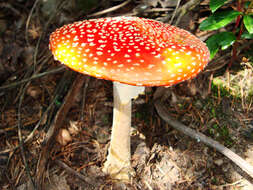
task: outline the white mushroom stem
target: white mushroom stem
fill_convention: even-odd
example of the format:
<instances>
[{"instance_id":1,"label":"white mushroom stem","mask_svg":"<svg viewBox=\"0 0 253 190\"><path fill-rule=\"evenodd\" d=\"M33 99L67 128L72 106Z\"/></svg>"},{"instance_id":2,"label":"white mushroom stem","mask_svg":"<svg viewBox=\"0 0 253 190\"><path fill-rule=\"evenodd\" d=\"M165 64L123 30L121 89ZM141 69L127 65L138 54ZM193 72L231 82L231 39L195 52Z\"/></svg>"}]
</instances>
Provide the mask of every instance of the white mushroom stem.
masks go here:
<instances>
[{"instance_id":1,"label":"white mushroom stem","mask_svg":"<svg viewBox=\"0 0 253 190\"><path fill-rule=\"evenodd\" d=\"M144 92L145 87L128 85L116 82L114 82L113 85L114 104L113 115L113 121L111 138L110 145L108 152L107 160L104 164L103 171L109 174L113 179L128 180L133 172L131 165L130 139L131 119L131 100L138 97L138 95Z\"/></svg>"}]
</instances>

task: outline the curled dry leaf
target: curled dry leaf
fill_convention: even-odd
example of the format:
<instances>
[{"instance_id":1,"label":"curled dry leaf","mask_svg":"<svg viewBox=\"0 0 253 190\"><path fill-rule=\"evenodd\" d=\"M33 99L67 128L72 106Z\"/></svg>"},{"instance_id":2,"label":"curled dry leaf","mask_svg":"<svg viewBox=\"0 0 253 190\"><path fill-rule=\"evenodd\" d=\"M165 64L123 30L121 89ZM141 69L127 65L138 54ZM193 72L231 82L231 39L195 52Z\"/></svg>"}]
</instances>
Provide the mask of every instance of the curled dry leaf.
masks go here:
<instances>
[{"instance_id":1,"label":"curled dry leaf","mask_svg":"<svg viewBox=\"0 0 253 190\"><path fill-rule=\"evenodd\" d=\"M80 127L79 129L78 122L76 121L70 121L68 130L71 135L75 135L79 133L80 131Z\"/></svg>"},{"instance_id":2,"label":"curled dry leaf","mask_svg":"<svg viewBox=\"0 0 253 190\"><path fill-rule=\"evenodd\" d=\"M62 129L58 132L60 133L58 134L56 139L58 143L59 142L61 145L65 146L66 145L71 141L72 141L72 138L68 130L66 129Z\"/></svg>"},{"instance_id":3,"label":"curled dry leaf","mask_svg":"<svg viewBox=\"0 0 253 190\"><path fill-rule=\"evenodd\" d=\"M41 94L42 93L40 88L37 86L29 86L27 89L27 93L26 91L27 95L28 95L34 98L35 99L37 99Z\"/></svg>"}]
</instances>

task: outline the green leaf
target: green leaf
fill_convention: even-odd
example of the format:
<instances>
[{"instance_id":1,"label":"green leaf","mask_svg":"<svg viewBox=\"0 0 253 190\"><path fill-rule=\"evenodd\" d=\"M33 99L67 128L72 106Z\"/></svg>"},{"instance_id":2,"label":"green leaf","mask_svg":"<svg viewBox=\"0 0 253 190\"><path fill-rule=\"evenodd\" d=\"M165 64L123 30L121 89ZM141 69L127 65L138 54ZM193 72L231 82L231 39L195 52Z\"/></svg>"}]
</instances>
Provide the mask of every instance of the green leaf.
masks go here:
<instances>
[{"instance_id":1,"label":"green leaf","mask_svg":"<svg viewBox=\"0 0 253 190\"><path fill-rule=\"evenodd\" d=\"M249 33L252 34L253 32L253 17L249 15L245 15L243 19L244 24Z\"/></svg>"},{"instance_id":2,"label":"green leaf","mask_svg":"<svg viewBox=\"0 0 253 190\"><path fill-rule=\"evenodd\" d=\"M220 48L223 50L227 48L232 45L235 41L236 40L236 36L231 32L222 32L211 36L206 42L207 45L210 51L210 55L211 59L213 58Z\"/></svg>"},{"instance_id":3,"label":"green leaf","mask_svg":"<svg viewBox=\"0 0 253 190\"><path fill-rule=\"evenodd\" d=\"M210 53L210 58L212 59L218 51L219 49L219 45L220 44L216 43L215 38L214 39L212 35L206 42L207 47L208 46Z\"/></svg>"},{"instance_id":4,"label":"green leaf","mask_svg":"<svg viewBox=\"0 0 253 190\"><path fill-rule=\"evenodd\" d=\"M235 19L238 15L242 14L242 13L237 11L229 10L230 11L226 11L216 12L212 15L203 21L200 25L200 30L215 30L225 26Z\"/></svg>"},{"instance_id":5,"label":"green leaf","mask_svg":"<svg viewBox=\"0 0 253 190\"><path fill-rule=\"evenodd\" d=\"M242 34L241 38L244 39L253 39L253 33L251 34L247 31L246 31Z\"/></svg>"},{"instance_id":6,"label":"green leaf","mask_svg":"<svg viewBox=\"0 0 253 190\"><path fill-rule=\"evenodd\" d=\"M225 4L225 2L228 0L210 0L210 8L213 14L219 7L220 7Z\"/></svg>"},{"instance_id":7,"label":"green leaf","mask_svg":"<svg viewBox=\"0 0 253 190\"><path fill-rule=\"evenodd\" d=\"M219 45L220 45L222 50L225 50L226 49L233 44L236 40L236 36L231 32L221 32L223 33L219 33L218 39L219 41Z\"/></svg>"},{"instance_id":8,"label":"green leaf","mask_svg":"<svg viewBox=\"0 0 253 190\"><path fill-rule=\"evenodd\" d=\"M251 2L250 1L246 1L244 4L245 9L249 9L248 8Z\"/></svg>"}]
</instances>

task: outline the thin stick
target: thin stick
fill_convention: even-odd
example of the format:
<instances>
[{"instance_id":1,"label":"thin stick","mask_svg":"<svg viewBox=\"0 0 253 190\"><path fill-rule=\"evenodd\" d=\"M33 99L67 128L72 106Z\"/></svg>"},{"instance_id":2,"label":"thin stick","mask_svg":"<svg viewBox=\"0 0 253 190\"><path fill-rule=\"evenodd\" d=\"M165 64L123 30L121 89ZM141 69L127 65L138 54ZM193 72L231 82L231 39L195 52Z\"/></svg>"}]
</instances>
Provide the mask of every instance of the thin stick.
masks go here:
<instances>
[{"instance_id":1,"label":"thin stick","mask_svg":"<svg viewBox=\"0 0 253 190\"><path fill-rule=\"evenodd\" d=\"M116 6L111 7L107 9L101 11L88 15L88 17L99 16L107 13L112 12L122 7L131 2L131 0L128 0L124 2L123 3Z\"/></svg>"},{"instance_id":2,"label":"thin stick","mask_svg":"<svg viewBox=\"0 0 253 190\"><path fill-rule=\"evenodd\" d=\"M188 2L180 8L177 12L176 16L178 17L176 22L175 25L177 26L181 20L183 16L187 13L187 11L191 10L197 6L199 3L200 5L201 0L192 0Z\"/></svg>"},{"instance_id":3,"label":"thin stick","mask_svg":"<svg viewBox=\"0 0 253 190\"><path fill-rule=\"evenodd\" d=\"M29 78L24 79L16 82L10 83L12 84L5 85L0 87L0 91L3 90L4 90L15 87L19 85L30 81L36 79L46 76L50 74L53 74L61 71L65 69L65 67L63 66L56 68L49 71L43 72L44 73L35 74Z\"/></svg>"},{"instance_id":4,"label":"thin stick","mask_svg":"<svg viewBox=\"0 0 253 190\"><path fill-rule=\"evenodd\" d=\"M176 7L174 11L170 20L169 24L172 24L173 21L179 7L181 0L178 0L177 3Z\"/></svg>"},{"instance_id":5,"label":"thin stick","mask_svg":"<svg viewBox=\"0 0 253 190\"><path fill-rule=\"evenodd\" d=\"M93 186L92 184L92 180L89 178L84 176L78 172L73 169L63 162L59 160L55 160L54 162L59 166L64 169L70 174L74 175L80 179L88 184Z\"/></svg>"},{"instance_id":6,"label":"thin stick","mask_svg":"<svg viewBox=\"0 0 253 190\"><path fill-rule=\"evenodd\" d=\"M224 60L222 64L216 64L223 61L221 60L229 59L227 58L231 57L231 52L229 52L225 54L222 56L218 56L220 57L215 58L209 62L208 66L205 68L204 72L213 72L219 69L220 69L226 65L228 63L225 61ZM247 47L251 47L253 43L252 41L248 41L250 42L246 42L238 47L237 54L238 55L240 54L243 49Z\"/></svg>"},{"instance_id":7,"label":"thin stick","mask_svg":"<svg viewBox=\"0 0 253 190\"><path fill-rule=\"evenodd\" d=\"M21 96L19 100L18 109L18 134L20 150L23 162L24 163L27 176L32 185L33 189L36 189L36 187L31 175L30 170L30 168L26 159L26 157L24 151L24 145L23 147L24 143L21 129L22 124L21 119L21 109L25 93L25 88L22 92Z\"/></svg>"},{"instance_id":8,"label":"thin stick","mask_svg":"<svg viewBox=\"0 0 253 190\"><path fill-rule=\"evenodd\" d=\"M34 136L35 132L38 128L43 120L46 116L49 111L52 110L55 105L55 102L59 96L60 93L61 95L62 90L61 86L64 86L65 84L66 79L64 77L65 76L64 74L63 79L59 82L58 86L55 91L55 94L51 102L48 106L46 110L43 114L38 122L35 126L32 131L25 139L23 143L28 143ZM19 147L20 149L20 145L17 145L17 146L0 151L0 154L4 154L10 152L15 152ZM11 127L11 129L14 129L19 126L13 126L15 127ZM0 134L6 131L2 130ZM65 74L66 72L67 72L66 70Z\"/></svg>"},{"instance_id":9,"label":"thin stick","mask_svg":"<svg viewBox=\"0 0 253 190\"><path fill-rule=\"evenodd\" d=\"M41 118L37 124L36 124L31 133L27 136L23 142L23 144L25 144L29 142L29 141L33 139L34 136L36 131L39 127L41 123L46 116L49 111L51 110L55 103L55 101L58 97L59 96L55 96L54 100L52 100L51 104L48 106L46 110L41 117ZM16 151L19 147L20 148L21 145L20 144L18 145L13 148L11 148L0 151L0 155L5 153L12 152Z\"/></svg>"},{"instance_id":10,"label":"thin stick","mask_svg":"<svg viewBox=\"0 0 253 190\"><path fill-rule=\"evenodd\" d=\"M90 79L90 78L91 77L87 76L84 87L83 88L82 98L83 96L82 100L81 113L81 119L79 120L83 121L84 119L84 109L86 102L86 94L88 86Z\"/></svg>"},{"instance_id":11,"label":"thin stick","mask_svg":"<svg viewBox=\"0 0 253 190\"><path fill-rule=\"evenodd\" d=\"M180 21L183 15L186 15L184 14L188 12L187 11L191 10L198 5L201 1L202 0L191 0L189 1L179 8L178 9L176 12L175 17L177 18L175 26L176 24L177 26ZM170 20L171 16L172 15L169 15L165 17L161 20L164 22L168 22Z\"/></svg>"},{"instance_id":12,"label":"thin stick","mask_svg":"<svg viewBox=\"0 0 253 190\"><path fill-rule=\"evenodd\" d=\"M26 22L25 33L25 37L27 45L28 46L30 46L28 35L28 30L31 18L34 10L36 6L39 1L40 0L36 0L34 3L32 8L30 12Z\"/></svg>"},{"instance_id":13,"label":"thin stick","mask_svg":"<svg viewBox=\"0 0 253 190\"><path fill-rule=\"evenodd\" d=\"M160 101L155 101L155 106L159 116L171 126L181 132L190 137L195 139L199 142L202 142L207 145L217 150L228 158L238 166L244 171L253 179L253 166L248 163L241 157L232 151L216 141L208 137L203 134L192 129L182 124L181 123L170 118L169 114L167 110Z\"/></svg>"},{"instance_id":14,"label":"thin stick","mask_svg":"<svg viewBox=\"0 0 253 190\"><path fill-rule=\"evenodd\" d=\"M55 137L64 122L64 119L72 105L73 101L73 99L81 88L84 82L84 78L83 76L79 74L76 78L71 88L65 98L63 103L57 113L53 122L48 131L44 140L42 148L37 165L36 178L38 184L37 186L38 190L43 189L43 182L44 182L46 166L50 158L50 153L53 148Z\"/></svg>"},{"instance_id":15,"label":"thin stick","mask_svg":"<svg viewBox=\"0 0 253 190\"><path fill-rule=\"evenodd\" d=\"M46 23L44 24L42 33L37 41L34 52L33 59L34 62L33 63L34 71L35 69L35 68L37 65L37 58L38 54L41 41L44 38L45 32L49 26L54 17L57 15L57 10L62 8L62 7L64 4L66 0L65 1L61 1L57 4L57 8L54 12L54 14L51 14L51 15Z\"/></svg>"}]
</instances>

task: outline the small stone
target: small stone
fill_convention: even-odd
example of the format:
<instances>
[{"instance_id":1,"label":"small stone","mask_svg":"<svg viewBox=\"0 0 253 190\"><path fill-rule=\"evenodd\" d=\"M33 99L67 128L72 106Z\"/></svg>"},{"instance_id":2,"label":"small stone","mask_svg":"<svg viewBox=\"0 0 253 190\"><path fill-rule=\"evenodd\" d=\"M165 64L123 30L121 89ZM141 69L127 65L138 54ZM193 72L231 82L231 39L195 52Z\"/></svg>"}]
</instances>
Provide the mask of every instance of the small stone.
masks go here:
<instances>
[{"instance_id":1,"label":"small stone","mask_svg":"<svg viewBox=\"0 0 253 190\"><path fill-rule=\"evenodd\" d=\"M215 164L219 166L221 166L223 164L223 160L222 159L218 159L214 161Z\"/></svg>"}]
</instances>

